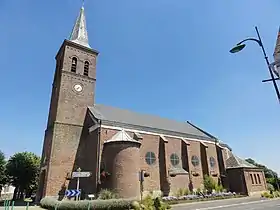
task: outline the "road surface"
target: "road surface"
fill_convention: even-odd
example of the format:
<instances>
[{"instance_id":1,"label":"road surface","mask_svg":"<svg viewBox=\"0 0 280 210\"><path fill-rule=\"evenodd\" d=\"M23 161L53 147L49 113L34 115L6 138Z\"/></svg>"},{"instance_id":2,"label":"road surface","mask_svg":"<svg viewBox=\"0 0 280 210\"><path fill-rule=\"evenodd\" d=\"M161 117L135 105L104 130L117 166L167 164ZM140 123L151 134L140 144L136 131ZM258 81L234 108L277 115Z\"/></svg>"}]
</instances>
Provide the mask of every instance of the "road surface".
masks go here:
<instances>
[{"instance_id":1,"label":"road surface","mask_svg":"<svg viewBox=\"0 0 280 210\"><path fill-rule=\"evenodd\" d=\"M266 200L262 200L259 198L237 198L235 199L221 200L205 202L201 202L188 204L181 204L173 206L172 210L280 210L280 199Z\"/></svg>"},{"instance_id":2,"label":"road surface","mask_svg":"<svg viewBox=\"0 0 280 210\"><path fill-rule=\"evenodd\" d=\"M222 200L210 201L202 202L198 202L186 204L182 204L174 205L171 210L280 210L280 199L266 200L262 200L259 198L250 198L246 197L248 198L241 198ZM14 210L24 210L27 208L24 206L16 206L15 205ZM44 210L37 206L31 206L30 205L29 210ZM0 210L4 210L4 206L0 206Z\"/></svg>"}]
</instances>

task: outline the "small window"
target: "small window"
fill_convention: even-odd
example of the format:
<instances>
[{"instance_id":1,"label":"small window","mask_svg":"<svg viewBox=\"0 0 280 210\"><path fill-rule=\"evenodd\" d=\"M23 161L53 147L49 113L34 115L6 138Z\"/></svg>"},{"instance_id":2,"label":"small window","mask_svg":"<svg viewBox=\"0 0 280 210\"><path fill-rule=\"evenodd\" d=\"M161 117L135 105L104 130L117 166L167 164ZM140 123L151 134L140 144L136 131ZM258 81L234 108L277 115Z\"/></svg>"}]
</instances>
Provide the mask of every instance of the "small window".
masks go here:
<instances>
[{"instance_id":1,"label":"small window","mask_svg":"<svg viewBox=\"0 0 280 210\"><path fill-rule=\"evenodd\" d=\"M199 158L196 156L192 156L191 160L192 164L194 167L198 166L200 162L199 163Z\"/></svg>"},{"instance_id":2,"label":"small window","mask_svg":"<svg viewBox=\"0 0 280 210\"><path fill-rule=\"evenodd\" d=\"M211 169L212 168L214 168L216 164L216 161L214 157L210 157L209 160Z\"/></svg>"},{"instance_id":3,"label":"small window","mask_svg":"<svg viewBox=\"0 0 280 210\"><path fill-rule=\"evenodd\" d=\"M258 184L257 177L255 173L254 176L255 184Z\"/></svg>"},{"instance_id":4,"label":"small window","mask_svg":"<svg viewBox=\"0 0 280 210\"><path fill-rule=\"evenodd\" d=\"M261 181L259 173L258 175L257 173L258 183L261 184Z\"/></svg>"},{"instance_id":5,"label":"small window","mask_svg":"<svg viewBox=\"0 0 280 210\"><path fill-rule=\"evenodd\" d=\"M180 161L178 155L174 153L172 155L171 153L170 159L171 163L173 166L177 166L178 165Z\"/></svg>"},{"instance_id":6,"label":"small window","mask_svg":"<svg viewBox=\"0 0 280 210\"><path fill-rule=\"evenodd\" d=\"M251 173L250 176L252 184L254 184L254 182L253 175Z\"/></svg>"},{"instance_id":7,"label":"small window","mask_svg":"<svg viewBox=\"0 0 280 210\"><path fill-rule=\"evenodd\" d=\"M147 152L145 158L147 164L149 165L153 165L156 161L156 157L154 152Z\"/></svg>"},{"instance_id":8,"label":"small window","mask_svg":"<svg viewBox=\"0 0 280 210\"><path fill-rule=\"evenodd\" d=\"M84 75L87 76L88 76L89 72L89 62L87 61L85 61L84 66Z\"/></svg>"},{"instance_id":9,"label":"small window","mask_svg":"<svg viewBox=\"0 0 280 210\"><path fill-rule=\"evenodd\" d=\"M75 57L73 57L72 60L71 68L71 72L75 72L74 73L76 72L77 64L77 58Z\"/></svg>"}]
</instances>

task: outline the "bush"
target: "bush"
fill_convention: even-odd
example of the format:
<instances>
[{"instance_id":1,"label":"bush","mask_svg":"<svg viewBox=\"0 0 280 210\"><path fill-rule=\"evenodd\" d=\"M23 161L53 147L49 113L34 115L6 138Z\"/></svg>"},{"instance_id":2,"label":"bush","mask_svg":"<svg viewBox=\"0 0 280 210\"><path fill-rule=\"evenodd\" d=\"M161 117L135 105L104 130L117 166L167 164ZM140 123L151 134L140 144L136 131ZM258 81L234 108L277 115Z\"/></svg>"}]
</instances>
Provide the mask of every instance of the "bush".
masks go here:
<instances>
[{"instance_id":1,"label":"bush","mask_svg":"<svg viewBox=\"0 0 280 210\"><path fill-rule=\"evenodd\" d=\"M269 192L265 192L261 194L261 197L269 198L273 198L274 197L272 193L271 195Z\"/></svg>"},{"instance_id":2,"label":"bush","mask_svg":"<svg viewBox=\"0 0 280 210\"><path fill-rule=\"evenodd\" d=\"M119 198L118 194L112 191L106 189L102 189L99 194L98 197L98 199L106 200L111 199L115 199Z\"/></svg>"},{"instance_id":3,"label":"bush","mask_svg":"<svg viewBox=\"0 0 280 210\"><path fill-rule=\"evenodd\" d=\"M279 191L275 191L274 193L273 191L273 195L275 198L280 197L280 195Z\"/></svg>"},{"instance_id":4,"label":"bush","mask_svg":"<svg viewBox=\"0 0 280 210\"><path fill-rule=\"evenodd\" d=\"M171 208L169 204L163 202L161 198L159 197L153 199L151 195L147 195L145 199L144 199L138 209L138 206L134 204L133 207L133 209L138 210L142 209L141 208L145 210L164 210L169 209Z\"/></svg>"},{"instance_id":5,"label":"bush","mask_svg":"<svg viewBox=\"0 0 280 210\"><path fill-rule=\"evenodd\" d=\"M41 207L45 209L52 210L54 210L57 205L57 210L88 210L88 209L88 205L90 207L89 209L92 210L103 210L107 209L114 210L126 210L131 208L134 201L135 200L125 199L120 199L100 200L101 199L93 200L83 200L79 201L67 200L58 201L58 200L52 197L44 197L40 202Z\"/></svg>"},{"instance_id":6,"label":"bush","mask_svg":"<svg viewBox=\"0 0 280 210\"><path fill-rule=\"evenodd\" d=\"M215 185L214 189L215 189L216 192L223 192L224 190L222 185Z\"/></svg>"},{"instance_id":7,"label":"bush","mask_svg":"<svg viewBox=\"0 0 280 210\"><path fill-rule=\"evenodd\" d=\"M267 190L270 191L274 191L275 190L273 185L269 183L267 183Z\"/></svg>"},{"instance_id":8,"label":"bush","mask_svg":"<svg viewBox=\"0 0 280 210\"><path fill-rule=\"evenodd\" d=\"M190 193L190 191L186 188L179 188L177 192L175 193L176 197L184 196L185 195L189 195Z\"/></svg>"},{"instance_id":9,"label":"bush","mask_svg":"<svg viewBox=\"0 0 280 210\"><path fill-rule=\"evenodd\" d=\"M204 182L203 180L204 187L207 191L211 193L216 186L217 185L215 181L211 176L205 175L204 178Z\"/></svg>"}]
</instances>

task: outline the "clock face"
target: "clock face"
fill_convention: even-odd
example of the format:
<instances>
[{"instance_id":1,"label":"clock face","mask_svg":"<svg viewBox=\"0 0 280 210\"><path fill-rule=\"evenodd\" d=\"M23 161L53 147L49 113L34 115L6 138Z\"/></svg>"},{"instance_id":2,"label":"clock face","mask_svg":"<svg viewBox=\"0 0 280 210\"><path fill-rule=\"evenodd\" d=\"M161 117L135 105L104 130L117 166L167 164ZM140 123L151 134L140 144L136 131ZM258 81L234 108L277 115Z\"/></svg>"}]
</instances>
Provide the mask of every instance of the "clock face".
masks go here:
<instances>
[{"instance_id":1,"label":"clock face","mask_svg":"<svg viewBox=\"0 0 280 210\"><path fill-rule=\"evenodd\" d=\"M82 87L80 84L75 84L74 86L74 90L78 92L81 92L83 88Z\"/></svg>"}]
</instances>

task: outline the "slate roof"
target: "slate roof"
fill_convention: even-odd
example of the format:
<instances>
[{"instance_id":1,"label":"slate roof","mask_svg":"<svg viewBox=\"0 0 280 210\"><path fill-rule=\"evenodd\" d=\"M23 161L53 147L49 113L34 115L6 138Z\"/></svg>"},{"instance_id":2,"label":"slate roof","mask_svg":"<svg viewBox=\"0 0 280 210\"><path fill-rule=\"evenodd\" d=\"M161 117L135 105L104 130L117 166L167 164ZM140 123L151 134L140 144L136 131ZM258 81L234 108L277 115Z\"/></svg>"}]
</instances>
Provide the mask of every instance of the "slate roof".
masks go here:
<instances>
[{"instance_id":1,"label":"slate roof","mask_svg":"<svg viewBox=\"0 0 280 210\"><path fill-rule=\"evenodd\" d=\"M236 168L258 168L255 165L251 164L248 162L235 155L232 154L226 161L226 167L227 169Z\"/></svg>"},{"instance_id":2,"label":"slate roof","mask_svg":"<svg viewBox=\"0 0 280 210\"><path fill-rule=\"evenodd\" d=\"M188 122L180 122L173 120L151 115L137 113L132 111L127 110L103 105L97 104L92 107L88 107L93 116L97 119L100 119L103 125L116 126L129 129L135 129L148 132L156 132L167 135L176 135L182 137L186 137L193 138L210 141L216 141L216 139L196 127Z\"/></svg>"}]
</instances>

